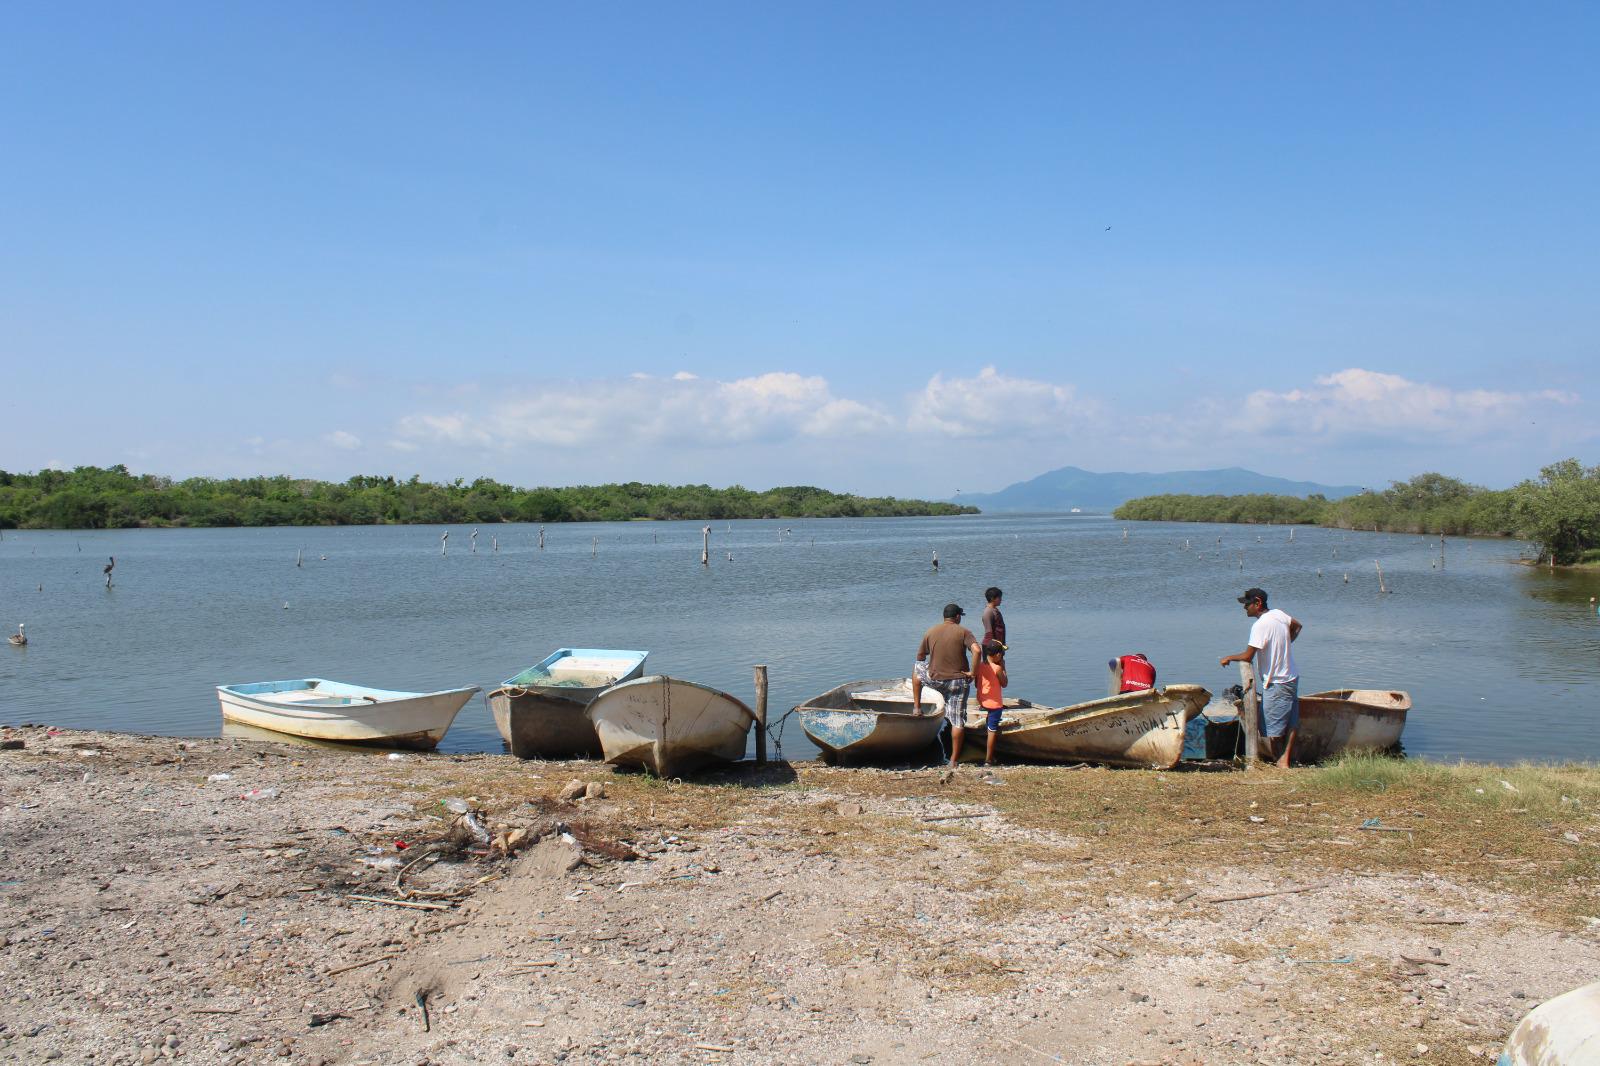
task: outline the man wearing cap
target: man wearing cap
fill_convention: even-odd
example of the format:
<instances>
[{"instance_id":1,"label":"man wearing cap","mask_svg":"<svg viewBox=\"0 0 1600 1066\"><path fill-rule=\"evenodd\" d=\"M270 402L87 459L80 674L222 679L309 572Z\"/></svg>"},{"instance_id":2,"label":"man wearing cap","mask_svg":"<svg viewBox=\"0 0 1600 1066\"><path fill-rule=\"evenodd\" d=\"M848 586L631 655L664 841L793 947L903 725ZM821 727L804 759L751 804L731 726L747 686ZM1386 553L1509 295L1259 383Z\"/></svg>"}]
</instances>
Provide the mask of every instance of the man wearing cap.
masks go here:
<instances>
[{"instance_id":1,"label":"man wearing cap","mask_svg":"<svg viewBox=\"0 0 1600 1066\"><path fill-rule=\"evenodd\" d=\"M1240 653L1220 658L1222 667L1239 660L1255 664L1263 734L1267 740L1270 758L1280 767L1288 768L1299 719L1298 677L1290 646L1303 629L1301 623L1282 610L1268 608L1268 594L1261 588L1253 587L1237 598L1253 621L1247 647Z\"/></svg>"},{"instance_id":2,"label":"man wearing cap","mask_svg":"<svg viewBox=\"0 0 1600 1066\"><path fill-rule=\"evenodd\" d=\"M912 679L912 705L920 714L922 686L927 686L941 693L945 701L945 715L952 732L951 771L955 767L961 748L965 724L966 706L973 674L982 650L972 633L960 623L965 611L958 605L950 602L943 610L943 621L925 632L919 646ZM968 651L972 654L971 667L968 661Z\"/></svg>"}]
</instances>

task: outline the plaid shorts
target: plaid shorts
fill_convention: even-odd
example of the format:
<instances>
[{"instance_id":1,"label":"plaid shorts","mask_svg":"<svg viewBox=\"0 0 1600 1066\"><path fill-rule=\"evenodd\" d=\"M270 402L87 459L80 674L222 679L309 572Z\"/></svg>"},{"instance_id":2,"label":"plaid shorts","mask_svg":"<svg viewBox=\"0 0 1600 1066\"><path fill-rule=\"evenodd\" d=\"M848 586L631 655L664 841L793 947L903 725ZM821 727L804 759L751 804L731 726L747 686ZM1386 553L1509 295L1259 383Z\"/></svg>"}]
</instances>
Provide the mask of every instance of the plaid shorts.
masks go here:
<instances>
[{"instance_id":1,"label":"plaid shorts","mask_svg":"<svg viewBox=\"0 0 1600 1066\"><path fill-rule=\"evenodd\" d=\"M968 678L934 679L929 676L926 661L917 661L914 667L914 676L925 686L939 692L945 699L945 716L954 730L965 728L966 708L972 682Z\"/></svg>"}]
</instances>

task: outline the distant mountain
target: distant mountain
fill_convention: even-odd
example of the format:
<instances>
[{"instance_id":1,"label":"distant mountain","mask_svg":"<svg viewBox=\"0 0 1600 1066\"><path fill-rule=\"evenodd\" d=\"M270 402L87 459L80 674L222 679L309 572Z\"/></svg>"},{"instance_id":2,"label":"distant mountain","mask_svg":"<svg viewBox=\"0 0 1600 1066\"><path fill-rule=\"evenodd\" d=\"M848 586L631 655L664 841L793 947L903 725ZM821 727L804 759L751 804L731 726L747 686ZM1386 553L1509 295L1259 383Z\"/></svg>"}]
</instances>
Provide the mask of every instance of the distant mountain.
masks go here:
<instances>
[{"instance_id":1,"label":"distant mountain","mask_svg":"<svg viewBox=\"0 0 1600 1066\"><path fill-rule=\"evenodd\" d=\"M1240 468L1152 473L1096 473L1068 465L992 493L957 493L952 502L975 506L986 512L1011 511L1068 511L1075 507L1087 512L1107 513L1128 500L1157 494L1237 495L1248 494L1273 494L1305 497L1317 493L1334 500L1363 491L1357 486L1332 486L1267 476Z\"/></svg>"}]
</instances>

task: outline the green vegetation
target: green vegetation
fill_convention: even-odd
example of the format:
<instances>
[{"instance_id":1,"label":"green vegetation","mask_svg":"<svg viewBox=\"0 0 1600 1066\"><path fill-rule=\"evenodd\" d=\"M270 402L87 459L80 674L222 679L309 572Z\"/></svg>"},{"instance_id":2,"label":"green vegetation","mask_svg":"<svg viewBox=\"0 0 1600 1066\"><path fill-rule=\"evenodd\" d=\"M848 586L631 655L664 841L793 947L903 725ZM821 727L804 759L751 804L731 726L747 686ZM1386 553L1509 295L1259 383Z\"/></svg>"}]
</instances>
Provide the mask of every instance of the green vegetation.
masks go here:
<instances>
[{"instance_id":1,"label":"green vegetation","mask_svg":"<svg viewBox=\"0 0 1600 1066\"><path fill-rule=\"evenodd\" d=\"M1507 490L1491 490L1434 473L1424 474L1380 492L1369 491L1332 502L1316 494L1306 499L1275 495L1217 496L1167 495L1146 497L1126 502L1113 513L1122 520L1297 524L1394 532L1525 537L1539 545L1542 554L1561 565L1584 564L1600 554L1600 466L1585 468L1574 458L1543 468L1539 477Z\"/></svg>"},{"instance_id":2,"label":"green vegetation","mask_svg":"<svg viewBox=\"0 0 1600 1066\"><path fill-rule=\"evenodd\" d=\"M461 478L447 485L375 476L356 476L340 484L281 476L234 479L195 478L179 481L155 475L137 475L118 465L20 475L0 471L0 528L112 528L182 526L334 525L600 521L633 520L854 517L971 514L976 508L935 502L838 494L807 486L773 488L762 493L735 487L649 485L638 483L522 489L481 478L466 485Z\"/></svg>"}]
</instances>

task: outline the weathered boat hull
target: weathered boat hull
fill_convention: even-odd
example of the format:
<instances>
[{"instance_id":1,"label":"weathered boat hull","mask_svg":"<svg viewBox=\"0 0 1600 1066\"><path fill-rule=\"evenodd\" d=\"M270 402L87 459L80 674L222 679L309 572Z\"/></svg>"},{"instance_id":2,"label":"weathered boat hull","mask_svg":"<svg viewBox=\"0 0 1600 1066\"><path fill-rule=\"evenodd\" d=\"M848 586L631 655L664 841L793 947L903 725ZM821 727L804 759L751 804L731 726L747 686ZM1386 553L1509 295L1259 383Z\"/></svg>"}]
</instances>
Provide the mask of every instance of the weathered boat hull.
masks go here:
<instances>
[{"instance_id":1,"label":"weathered boat hull","mask_svg":"<svg viewBox=\"0 0 1600 1066\"><path fill-rule=\"evenodd\" d=\"M417 693L377 689L318 679L302 679L217 687L223 720L312 740L430 751L438 745L462 707L480 689L473 687L429 693Z\"/></svg>"},{"instance_id":2,"label":"weathered boat hull","mask_svg":"<svg viewBox=\"0 0 1600 1066\"><path fill-rule=\"evenodd\" d=\"M611 685L641 676L647 652L563 648L489 692L488 701L496 727L512 754L520 758L600 758L603 751L594 727L585 712L592 699Z\"/></svg>"},{"instance_id":3,"label":"weathered boat hull","mask_svg":"<svg viewBox=\"0 0 1600 1066\"><path fill-rule=\"evenodd\" d=\"M996 756L1029 761L1059 763L1087 762L1113 766L1166 769L1175 765L1182 756L1185 726L1210 700L1209 690L1197 685L1171 685L1161 688L1120 694L1059 709L1029 705L1004 712L996 740ZM968 721L966 747L985 744L984 728Z\"/></svg>"},{"instance_id":4,"label":"weathered boat hull","mask_svg":"<svg viewBox=\"0 0 1600 1066\"><path fill-rule=\"evenodd\" d=\"M820 749L826 762L889 761L908 759L935 745L943 720L943 700L937 690L923 688L922 713L913 713L909 678L851 682L837 687L794 708L806 736Z\"/></svg>"},{"instance_id":5,"label":"weathered boat hull","mask_svg":"<svg viewBox=\"0 0 1600 1066\"><path fill-rule=\"evenodd\" d=\"M1600 982L1595 982L1553 998L1530 1011L1513 1030L1497 1061L1497 1066L1575 1066L1579 1064L1600 1062Z\"/></svg>"},{"instance_id":6,"label":"weathered boat hull","mask_svg":"<svg viewBox=\"0 0 1600 1066\"><path fill-rule=\"evenodd\" d=\"M1411 700L1406 692L1394 690L1332 690L1300 696L1300 720L1292 756L1296 762L1314 763L1345 753L1390 751L1399 747Z\"/></svg>"},{"instance_id":7,"label":"weathered boat hull","mask_svg":"<svg viewBox=\"0 0 1600 1066\"><path fill-rule=\"evenodd\" d=\"M678 777L712 765L735 762L743 757L754 714L740 699L715 689L662 674L628 681L605 690L590 703L586 712L599 738L605 760L615 766L641 769L661 777Z\"/></svg>"}]
</instances>

